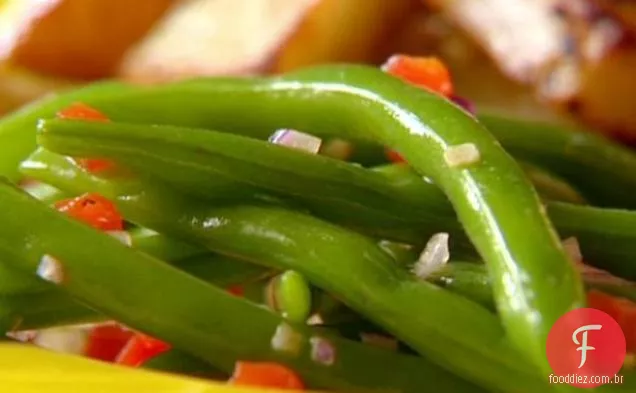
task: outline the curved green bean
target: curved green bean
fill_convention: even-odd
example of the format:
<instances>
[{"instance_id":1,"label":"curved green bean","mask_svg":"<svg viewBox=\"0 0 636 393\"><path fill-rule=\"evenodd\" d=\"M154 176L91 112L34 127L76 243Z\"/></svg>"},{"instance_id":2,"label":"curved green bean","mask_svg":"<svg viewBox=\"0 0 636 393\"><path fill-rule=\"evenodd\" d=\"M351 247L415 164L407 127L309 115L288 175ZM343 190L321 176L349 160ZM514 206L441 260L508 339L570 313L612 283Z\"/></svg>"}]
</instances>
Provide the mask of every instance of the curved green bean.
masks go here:
<instances>
[{"instance_id":1,"label":"curved green bean","mask_svg":"<svg viewBox=\"0 0 636 393\"><path fill-rule=\"evenodd\" d=\"M473 300L489 309L494 310L494 305L492 287L492 281L487 271L483 265L473 263L459 262L453 262L447 264L438 270L432 273L429 277L431 281L451 291L462 295ZM629 282L610 282L591 276L584 277L584 282L587 289L596 289L611 295L624 298L632 301L636 301L636 284Z\"/></svg>"},{"instance_id":2,"label":"curved green bean","mask_svg":"<svg viewBox=\"0 0 636 393\"><path fill-rule=\"evenodd\" d=\"M54 255L64 276L57 283L60 288L123 323L167 342L228 372L236 360L267 359L294 367L309 385L319 388L336 388L353 392L369 392L385 389L403 392L421 392L434 379L439 390L451 392L480 389L471 386L418 358L396 354L334 337L321 337L306 327L286 324L276 315L231 295L147 255L125 246L114 239L45 207L27 195L5 183L0 183L0 205L10 204L13 209L0 211L0 216L5 225L0 228L0 241L4 244L33 235L33 241L28 245L18 242L11 251L16 257L13 266L25 272L35 272L43 255ZM283 346L270 344L282 326L291 331L294 339ZM335 350L334 358L325 359L312 354L312 348L319 342ZM404 372L395 373L385 367L387 360ZM157 295L157 286L170 296ZM77 247L78 242L87 247Z\"/></svg>"},{"instance_id":3,"label":"curved green bean","mask_svg":"<svg viewBox=\"0 0 636 393\"><path fill-rule=\"evenodd\" d=\"M115 202L127 219L171 236L182 237L197 241L215 251L282 270L290 269L299 271L312 282L338 298L353 309L368 317L410 345L451 370L461 371L467 378L498 390L505 386L516 386L521 379L530 392L544 386L542 381L536 380L533 366L524 363L518 354L502 338L501 326L493 315L471 301L451 296L431 284L415 281L408 271L394 262L393 258L370 240L304 215L273 207L213 208L183 198L170 189L149 181L140 182L129 176L118 180L102 178L90 185L85 181L77 183L67 177L50 176L57 187L76 193L87 191L98 192ZM467 335L463 326L473 327L471 335Z\"/></svg>"},{"instance_id":4,"label":"curved green bean","mask_svg":"<svg viewBox=\"0 0 636 393\"><path fill-rule=\"evenodd\" d=\"M484 113L479 115L479 119L510 153L519 158L543 166L567 180L583 193L586 198L594 205L621 208L636 208L636 201L626 190L636 188L636 155L633 151L594 132L561 125L553 125L536 121L513 119Z\"/></svg>"},{"instance_id":5,"label":"curved green bean","mask_svg":"<svg viewBox=\"0 0 636 393\"><path fill-rule=\"evenodd\" d=\"M387 165L368 170L344 162L238 136L199 130L157 126L151 128L122 124L88 124L58 120L42 121L40 139L45 146L66 154L80 154L110 157L145 173L151 173L179 188L213 201L219 196L203 185L215 183L219 176L231 177L231 181L244 184L298 200L316 215L373 236L405 242L420 244L434 233L447 232L451 234L451 248L454 258L473 258L474 252L459 224L447 199L434 184L425 181L405 165ZM636 213L626 212L618 215L612 211L546 201L548 215L562 237L579 236L583 253L590 263L630 279L636 278L636 264L625 263L636 256ZM562 198L581 202L575 191L536 168L526 165L526 173ZM59 161L41 151L23 163L24 173L35 178L43 168L41 161ZM620 221L623 225L614 225L613 221Z\"/></svg>"}]
</instances>

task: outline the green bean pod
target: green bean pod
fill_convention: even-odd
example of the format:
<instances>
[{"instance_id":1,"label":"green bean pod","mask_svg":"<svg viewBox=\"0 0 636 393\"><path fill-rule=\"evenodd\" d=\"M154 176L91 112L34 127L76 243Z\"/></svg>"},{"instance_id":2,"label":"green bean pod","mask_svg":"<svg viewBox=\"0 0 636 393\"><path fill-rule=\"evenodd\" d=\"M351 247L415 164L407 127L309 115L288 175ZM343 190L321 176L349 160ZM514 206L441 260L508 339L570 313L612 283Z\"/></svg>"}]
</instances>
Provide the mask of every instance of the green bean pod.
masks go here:
<instances>
[{"instance_id":1,"label":"green bean pod","mask_svg":"<svg viewBox=\"0 0 636 393\"><path fill-rule=\"evenodd\" d=\"M16 256L11 265L26 272L35 272L44 254L54 256L59 275L55 281L58 287L122 323L164 340L228 373L236 360L271 360L293 367L311 387L337 389L354 392L369 392L384 389L405 392L421 392L434 379L440 390L454 392L479 390L428 364L424 359L396 354L332 337L320 337L304 326L289 325L275 315L212 286L152 257L125 246L116 240L44 206L5 182L0 187L0 205L10 204L13 209L0 212L4 224L0 229L0 243L15 245L10 251ZM315 350L317 344L329 345L333 355L326 358ZM287 332L283 345L271 343L281 329ZM401 369L402 373L395 373L385 367L388 362ZM15 241L30 235L32 240L28 245Z\"/></svg>"},{"instance_id":2,"label":"green bean pod","mask_svg":"<svg viewBox=\"0 0 636 393\"><path fill-rule=\"evenodd\" d=\"M440 269L432 273L428 279L445 288L473 300L489 309L494 310L494 301L492 289L492 283L487 271L483 265L473 263L457 262L453 262L447 264ZM592 276L585 276L584 281L585 285L588 290L595 289L611 295L624 298L632 301L636 301L636 284L629 282L613 282L596 278Z\"/></svg>"},{"instance_id":3,"label":"green bean pod","mask_svg":"<svg viewBox=\"0 0 636 393\"><path fill-rule=\"evenodd\" d=\"M542 166L560 176L575 186L592 203L598 206L621 208L636 208L636 200L624 190L634 189L636 185L636 155L633 151L594 132L573 127L549 124L535 121L514 119L484 113L479 115L479 119L510 153L519 158Z\"/></svg>"},{"instance_id":4,"label":"green bean pod","mask_svg":"<svg viewBox=\"0 0 636 393\"><path fill-rule=\"evenodd\" d=\"M34 276L30 276L18 271L21 277L32 277L41 284L41 291L37 292L24 291L0 296L0 326L5 325L11 329L30 330L65 325L104 321L104 316L81 303ZM180 270L217 287L225 288L261 279L271 275L271 271L260 266L238 261L225 257L207 254L193 257L183 260L175 261L174 265ZM12 258L12 253L5 251L0 253L1 258Z\"/></svg>"},{"instance_id":5,"label":"green bean pod","mask_svg":"<svg viewBox=\"0 0 636 393\"><path fill-rule=\"evenodd\" d=\"M353 224L356 229L369 234L411 243L421 243L434 232L447 231L451 234L451 250L455 259L476 260L474 252L467 242L464 234L453 221L455 217L442 193L431 183L425 182L408 167L401 165L389 165L374 168L370 171L352 166L348 170L355 174L357 183L362 183L376 175L377 180L369 182L365 186L385 189L378 195L392 195L392 197L377 202L378 209L382 207L383 217L352 210L349 205L342 205L333 210L333 204L321 210L321 216L340 223ZM584 256L588 263L629 279L636 279L636 264L627 262L636 257L636 212L612 210L554 202L546 202L548 215L553 222L562 238L573 236L578 238ZM26 175L48 182L50 172L60 172L75 173L76 181L89 181L90 175L73 167L68 161L45 150L39 150L22 164L22 171ZM303 165L289 165L285 173L286 191L293 195L303 193L306 183L323 184L329 182L327 177L311 177L308 172L301 172L307 165L316 164L314 172L334 161L326 159L315 160L311 155L278 147L278 154L297 156L303 160ZM427 217L436 217L430 219L408 213L415 200L427 200ZM244 177L242 181L253 182L263 181L263 172L273 168L273 163L267 167L260 166ZM54 134L72 126L69 122L45 122ZM112 129L85 124L82 132L93 134ZM332 191L336 200L339 188L347 188L349 184L338 182L326 191ZM386 218L387 212L401 219L409 221L407 227ZM100 149L94 145L84 145L83 149ZM301 181L294 177L299 171L305 180ZM397 203L401 210L392 210ZM336 218L333 211L340 212ZM199 183L192 181L192 187Z\"/></svg>"},{"instance_id":6,"label":"green bean pod","mask_svg":"<svg viewBox=\"0 0 636 393\"><path fill-rule=\"evenodd\" d=\"M555 321L567 311L584 305L583 288L579 277L569 262L533 188L519 167L492 136L471 116L439 96L412 86L372 68L352 66L326 66L269 79L210 79L174 85L169 89L140 92L97 106L115 120L127 121L125 114L136 113L134 123L145 117L148 124L178 124L220 129L271 130L287 128L377 142L399 152L420 175L430 177L447 195L468 236L497 279L494 285L498 307L508 336L545 371L551 371L545 357L545 345L548 332ZM473 161L456 166L449 158L458 146L468 147L478 157ZM163 97L180 98L170 108ZM244 114L246 103L254 102L248 115Z\"/></svg>"},{"instance_id":7,"label":"green bean pod","mask_svg":"<svg viewBox=\"0 0 636 393\"><path fill-rule=\"evenodd\" d=\"M500 324L491 313L470 301L453 296L428 283L415 281L408 271L399 265L373 241L307 216L278 208L251 207L214 209L182 197L170 189L149 181L141 182L130 177L114 179L101 178L89 185L90 177L77 183L67 177L50 176L50 180L58 187L77 193L85 191L97 192L114 201L127 219L170 236L182 237L199 242L212 250L280 270L296 270L312 282L384 328L440 364L486 386L499 390L504 386L516 386L521 379L531 392L545 385L536 379L534 371L501 337ZM474 336L468 336L462 326L472 326Z\"/></svg>"},{"instance_id":8,"label":"green bean pod","mask_svg":"<svg viewBox=\"0 0 636 393\"><path fill-rule=\"evenodd\" d=\"M173 349L156 356L150 359L140 366L141 368L190 376L201 378L223 381L227 380L228 374L217 369L208 363L186 353L178 350Z\"/></svg>"}]
</instances>

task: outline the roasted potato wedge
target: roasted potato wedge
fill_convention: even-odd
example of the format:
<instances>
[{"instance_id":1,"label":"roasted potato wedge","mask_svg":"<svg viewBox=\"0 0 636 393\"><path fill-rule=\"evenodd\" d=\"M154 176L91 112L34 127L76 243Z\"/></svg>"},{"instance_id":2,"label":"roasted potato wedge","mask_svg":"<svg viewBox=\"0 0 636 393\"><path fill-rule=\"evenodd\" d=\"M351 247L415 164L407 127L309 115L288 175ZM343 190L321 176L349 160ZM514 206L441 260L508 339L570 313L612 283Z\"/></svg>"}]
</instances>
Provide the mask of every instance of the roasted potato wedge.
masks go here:
<instances>
[{"instance_id":1,"label":"roasted potato wedge","mask_svg":"<svg viewBox=\"0 0 636 393\"><path fill-rule=\"evenodd\" d=\"M6 0L0 11L0 60L8 61L15 66L24 67L37 72L76 79L90 79L111 76L119 63L123 54L131 45L144 36L157 19L173 4L175 0L82 0Z\"/></svg>"},{"instance_id":2,"label":"roasted potato wedge","mask_svg":"<svg viewBox=\"0 0 636 393\"><path fill-rule=\"evenodd\" d=\"M125 78L146 82L186 77L192 75L239 75L256 73L281 72L311 64L334 61L367 61L379 60L383 41L417 1L412 0L278 0L187 0L161 21L150 35L127 55L121 67L121 73Z\"/></svg>"},{"instance_id":3,"label":"roasted potato wedge","mask_svg":"<svg viewBox=\"0 0 636 393\"><path fill-rule=\"evenodd\" d=\"M634 3L608 0L428 0L427 3L439 9L449 20L466 32L498 65L501 70L510 78L534 88L539 98L556 108L618 139L636 144L636 120L633 115L636 98L636 40L629 24L633 19Z\"/></svg>"},{"instance_id":4,"label":"roasted potato wedge","mask_svg":"<svg viewBox=\"0 0 636 393\"><path fill-rule=\"evenodd\" d=\"M310 12L277 57L273 71L281 72L313 64L338 61L355 62L379 62L389 55L388 38L397 30L404 19L420 5L416 0L321 0L317 6Z\"/></svg>"},{"instance_id":5,"label":"roasted potato wedge","mask_svg":"<svg viewBox=\"0 0 636 393\"><path fill-rule=\"evenodd\" d=\"M271 68L276 55L298 28L312 8L318 4L318 0L185 0L162 19L148 36L127 54L120 68L120 72L123 77L141 82L176 79L194 75L236 75L262 72Z\"/></svg>"}]
</instances>

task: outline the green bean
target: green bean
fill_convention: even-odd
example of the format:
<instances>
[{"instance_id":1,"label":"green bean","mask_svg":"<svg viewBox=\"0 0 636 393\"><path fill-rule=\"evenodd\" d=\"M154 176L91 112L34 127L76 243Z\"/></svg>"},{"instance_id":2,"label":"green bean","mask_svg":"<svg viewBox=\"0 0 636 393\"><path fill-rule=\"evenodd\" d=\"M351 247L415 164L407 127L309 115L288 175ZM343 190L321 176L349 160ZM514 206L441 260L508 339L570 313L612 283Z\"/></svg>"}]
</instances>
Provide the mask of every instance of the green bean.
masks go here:
<instances>
[{"instance_id":1,"label":"green bean","mask_svg":"<svg viewBox=\"0 0 636 393\"><path fill-rule=\"evenodd\" d=\"M144 229L135 229L130 232L132 245L141 251L148 253L162 259L173 261L186 258L204 253L201 249L187 244L183 242L171 239L157 233ZM40 280L36 277L24 275L14 269L9 265L0 263L0 295L36 293L46 290L47 286Z\"/></svg>"},{"instance_id":2,"label":"green bean","mask_svg":"<svg viewBox=\"0 0 636 393\"><path fill-rule=\"evenodd\" d=\"M525 163L520 163L526 174L537 190L538 193L547 201L566 202L574 204L587 204L581 193L564 180L545 170L537 166Z\"/></svg>"},{"instance_id":3,"label":"green bean","mask_svg":"<svg viewBox=\"0 0 636 393\"><path fill-rule=\"evenodd\" d=\"M483 265L473 263L457 262L451 262L431 274L427 279L451 291L462 295L475 301L488 309L494 310L494 304L492 288L492 283L487 271ZM587 289L596 289L611 295L636 301L636 284L629 282L618 281L613 282L592 276L584 276L584 282Z\"/></svg>"},{"instance_id":4,"label":"green bean","mask_svg":"<svg viewBox=\"0 0 636 393\"><path fill-rule=\"evenodd\" d=\"M175 261L207 254L205 250L192 244L169 238L163 235L145 228L134 228L129 231L131 238L133 247L150 254L160 259L168 261Z\"/></svg>"},{"instance_id":5,"label":"green bean","mask_svg":"<svg viewBox=\"0 0 636 393\"><path fill-rule=\"evenodd\" d=\"M113 157L146 172L150 172L182 189L213 198L212 190L208 190L200 184L213 183L219 171L240 182L265 188L269 191L287 194L302 201L317 215L371 235L409 243L421 243L436 232L450 232L453 258L474 259L474 252L459 225L449 203L440 190L405 166L397 165L378 167L370 171L346 163L240 137L204 131L166 127L154 127L151 133L147 128L120 124L79 124L75 122L54 120L41 123L45 130L40 139L47 146L68 154L84 154ZM593 220L588 219L590 208L547 202L548 214L562 237L573 236L579 238L584 254L590 263L631 279L636 278L636 264L616 263L636 257L636 214L629 212L619 215L600 209ZM543 178L543 189L549 188L563 199L569 199L581 202L574 191L567 191L567 187L534 167L526 165L526 172ZM43 168L41 161L58 162L42 151L23 164L25 174L35 178ZM608 229L618 218L625 224L614 230Z\"/></svg>"},{"instance_id":6,"label":"green bean","mask_svg":"<svg viewBox=\"0 0 636 393\"><path fill-rule=\"evenodd\" d=\"M46 283L38 279L41 284L42 291L34 293L27 291L18 292L8 295L0 295L0 325L7 321L6 325L10 328L23 330L38 329L56 326L102 321L105 317ZM271 275L270 271L259 266L209 254L197 256L184 260L177 261L173 264L182 271L213 285L224 288L253 281ZM0 256L7 258L13 257L11 253L6 251L0 252ZM33 277L18 271L20 277Z\"/></svg>"},{"instance_id":7,"label":"green bean","mask_svg":"<svg viewBox=\"0 0 636 393\"><path fill-rule=\"evenodd\" d=\"M479 119L495 136L509 152L516 157L545 167L574 185L592 203L599 206L623 208L636 208L636 200L626 191L636 187L636 154L629 149L605 138L597 133L561 125L553 125L525 120L512 119L488 114L480 114Z\"/></svg>"},{"instance_id":8,"label":"green bean","mask_svg":"<svg viewBox=\"0 0 636 393\"><path fill-rule=\"evenodd\" d=\"M213 367L208 363L201 360L182 351L173 349L161 354L150 359L140 367L142 368L179 374L193 376L201 378L221 380L227 380L228 374L221 371Z\"/></svg>"},{"instance_id":9,"label":"green bean","mask_svg":"<svg viewBox=\"0 0 636 393\"><path fill-rule=\"evenodd\" d=\"M107 320L106 316L78 302L67 294L52 288L47 288L43 291L38 293L20 293L9 295L0 295L0 333L19 330L36 330L59 326L99 322ZM4 257L7 253L1 253Z\"/></svg>"},{"instance_id":10,"label":"green bean","mask_svg":"<svg viewBox=\"0 0 636 393\"><path fill-rule=\"evenodd\" d=\"M31 183L24 186L23 187L24 190L37 199L41 201L46 204L52 204L57 201L67 198L68 196L60 190L57 189L49 185L42 183Z\"/></svg>"},{"instance_id":11,"label":"green bean","mask_svg":"<svg viewBox=\"0 0 636 393\"><path fill-rule=\"evenodd\" d=\"M132 221L169 235L197 241L215 251L282 270L290 269L298 271L312 282L335 296L353 309L361 313L445 367L458 371L472 380L498 390L505 386L517 386L521 379L530 391L544 385L535 379L532 366L523 363L518 354L501 339L502 332L499 322L488 312L470 301L452 296L425 282L417 282L372 241L358 235L331 226L316 219L283 209L253 207L213 209L181 197L170 189L149 181L139 182L129 176L118 180L102 178L87 189L86 182L75 183L61 178L56 186L77 193L85 191L97 192L114 201L125 216ZM463 326L472 326L471 336L467 334Z\"/></svg>"},{"instance_id":12,"label":"green bean","mask_svg":"<svg viewBox=\"0 0 636 393\"><path fill-rule=\"evenodd\" d=\"M76 90L60 94L51 94L26 106L12 114L3 118L0 124L0 145L10 147L3 150L0 156L0 176L5 176L14 181L19 180L21 176L18 171L19 162L35 149L35 136L28 131L33 130L40 118L54 116L56 112L77 101L98 101L107 97L111 99L129 94L134 88L121 83L115 82L105 82L95 84Z\"/></svg>"},{"instance_id":13,"label":"green bean","mask_svg":"<svg viewBox=\"0 0 636 393\"><path fill-rule=\"evenodd\" d=\"M41 205L35 200L4 182L0 186L0 205L11 205L13 209L0 211L0 217L5 224L0 229L0 242L7 243L30 236L31 242L17 244L11 251L16 257L13 266L27 272L34 272L41 262L42 255L53 255L63 275L57 282L60 288L123 323L165 341L227 372L231 370L235 360L268 359L293 367L311 387L331 388L354 392L368 392L385 389L403 392L422 392L434 378L438 389L451 392L477 389L415 357L394 354L334 337L318 337L305 327L286 324L276 315L226 293L147 255L125 246L116 240ZM291 330L293 339L285 346L272 346L270 342L282 325ZM334 358L317 357L311 348L323 344L336 351ZM386 368L387 361L403 372L396 373Z\"/></svg>"},{"instance_id":14,"label":"green bean","mask_svg":"<svg viewBox=\"0 0 636 393\"><path fill-rule=\"evenodd\" d=\"M550 371L545 356L545 345L548 332L555 321L567 311L584 304L582 283L567 258L549 221L543 212L539 199L519 167L488 132L469 115L439 96L412 86L372 68L351 66L327 66L290 74L283 77L262 79L200 80L147 91L128 95L97 106L115 120L126 121L126 113L132 114L136 123L144 116L149 124L207 125L218 130L244 129L257 131L287 128L377 142L399 152L420 175L430 176L449 198L467 234L497 279L494 283L498 307L507 333L520 350L524 351L546 372ZM455 165L444 158L460 145L471 147L480 157L468 165ZM250 102L250 116L243 113ZM108 113L108 105L119 110Z\"/></svg>"}]
</instances>

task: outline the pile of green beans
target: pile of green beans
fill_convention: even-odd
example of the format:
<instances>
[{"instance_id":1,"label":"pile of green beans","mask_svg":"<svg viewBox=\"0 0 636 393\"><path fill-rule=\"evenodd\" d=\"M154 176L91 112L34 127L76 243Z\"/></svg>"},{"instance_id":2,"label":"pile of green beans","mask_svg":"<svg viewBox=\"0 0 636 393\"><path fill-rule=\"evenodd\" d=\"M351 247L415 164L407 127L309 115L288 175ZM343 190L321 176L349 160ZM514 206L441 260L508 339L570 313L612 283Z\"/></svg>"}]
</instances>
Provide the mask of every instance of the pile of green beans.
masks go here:
<instances>
[{"instance_id":1,"label":"pile of green beans","mask_svg":"<svg viewBox=\"0 0 636 393\"><path fill-rule=\"evenodd\" d=\"M604 139L580 132L488 116L475 118L439 96L411 86L376 69L356 66L325 66L269 78L225 79L213 77L146 88L108 82L39 101L0 121L0 174L6 177L0 189L0 249L0 329L36 329L59 325L113 319L172 344L174 350L154 362L158 369L180 372L217 370L227 374L236 360L270 360L292 366L312 388L357 392L381 391L532 392L569 388L549 385L545 343L552 324L569 310L585 306L585 289L592 287L634 300L636 291L628 287L584 280L560 242L563 237L577 237L585 261L626 279L636 279L636 212L630 211L632 200L604 187L634 187L636 176L611 164L636 167L636 155ZM350 141L354 149L392 148L406 158L406 164L389 164L377 156L373 168L266 142L268 136L281 127ZM94 191L113 201L131 226L131 247L55 211L50 204L62 198ZM306 322L312 314L329 319L331 311L316 299L326 300L361 326L390 334L411 350L391 352L341 336L338 325L311 326ZM452 260L428 277L416 277L411 266L431 235L449 233ZM56 119L56 112L79 100L107 114L111 123ZM37 267L45 254L60 262L63 279L47 283L36 276ZM445 158L450 149L468 143L479 152L477 159L457 166ZM70 157L106 159L115 163L116 169L91 174ZM293 333L293 348L278 348L271 342L281 330ZM320 340L335 354L328 362L317 358L311 347ZM256 296L234 297L221 289L238 284L252 289ZM601 387L600 391L634 391L636 380L626 376L624 385ZM41 182L25 191L12 184L25 178ZM541 134L553 144L535 143ZM265 291L269 308L261 307Z\"/></svg>"}]
</instances>

